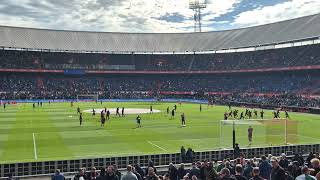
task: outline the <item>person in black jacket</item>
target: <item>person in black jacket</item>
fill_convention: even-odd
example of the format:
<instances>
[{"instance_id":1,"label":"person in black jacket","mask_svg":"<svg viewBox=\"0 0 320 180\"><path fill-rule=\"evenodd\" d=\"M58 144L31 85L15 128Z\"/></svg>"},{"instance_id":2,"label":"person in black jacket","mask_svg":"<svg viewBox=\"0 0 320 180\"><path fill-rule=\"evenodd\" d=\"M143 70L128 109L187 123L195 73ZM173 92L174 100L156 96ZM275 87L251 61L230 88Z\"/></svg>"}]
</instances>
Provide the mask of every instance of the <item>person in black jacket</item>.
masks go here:
<instances>
[{"instance_id":1,"label":"person in black jacket","mask_svg":"<svg viewBox=\"0 0 320 180\"><path fill-rule=\"evenodd\" d=\"M140 166L139 164L135 164L134 167L136 172L139 173L142 178L144 178L145 175L143 170Z\"/></svg>"},{"instance_id":2,"label":"person in black jacket","mask_svg":"<svg viewBox=\"0 0 320 180\"><path fill-rule=\"evenodd\" d=\"M110 165L107 167L106 174L104 180L121 180L119 178L115 173L114 166Z\"/></svg>"},{"instance_id":3,"label":"person in black jacket","mask_svg":"<svg viewBox=\"0 0 320 180\"><path fill-rule=\"evenodd\" d=\"M178 180L178 171L176 167L171 163L169 165L168 172L170 180Z\"/></svg>"},{"instance_id":4,"label":"person in black jacket","mask_svg":"<svg viewBox=\"0 0 320 180\"><path fill-rule=\"evenodd\" d=\"M192 169L191 167L190 171L188 175L190 180L192 177L192 176L196 176L199 180L200 178L200 170L201 169L197 168L196 163L193 162L192 165Z\"/></svg>"},{"instance_id":5,"label":"person in black jacket","mask_svg":"<svg viewBox=\"0 0 320 180\"><path fill-rule=\"evenodd\" d=\"M89 179L86 174L84 168L80 168L78 173L75 175L73 179L75 180L79 180L81 177L85 180L89 180Z\"/></svg>"},{"instance_id":6,"label":"person in black jacket","mask_svg":"<svg viewBox=\"0 0 320 180\"><path fill-rule=\"evenodd\" d=\"M178 177L179 179L183 179L183 178L187 173L187 172L184 167L184 163L181 163L180 167L178 169Z\"/></svg>"},{"instance_id":7,"label":"person in black jacket","mask_svg":"<svg viewBox=\"0 0 320 180\"><path fill-rule=\"evenodd\" d=\"M279 161L276 157L272 157L271 160L272 167L271 174L271 180L285 180L286 178L285 174L285 170L281 167L280 168Z\"/></svg>"}]
</instances>

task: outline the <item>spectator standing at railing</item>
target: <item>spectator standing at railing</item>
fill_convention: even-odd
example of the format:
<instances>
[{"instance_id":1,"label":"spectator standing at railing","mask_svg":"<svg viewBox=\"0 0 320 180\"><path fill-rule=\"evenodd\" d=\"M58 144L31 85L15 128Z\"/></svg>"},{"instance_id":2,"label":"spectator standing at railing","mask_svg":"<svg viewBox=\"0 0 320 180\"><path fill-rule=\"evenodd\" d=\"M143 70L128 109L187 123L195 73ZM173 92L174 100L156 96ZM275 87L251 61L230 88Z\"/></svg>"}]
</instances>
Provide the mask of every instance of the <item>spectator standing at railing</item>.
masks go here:
<instances>
[{"instance_id":1,"label":"spectator standing at railing","mask_svg":"<svg viewBox=\"0 0 320 180\"><path fill-rule=\"evenodd\" d=\"M214 168L213 163L211 160L208 164L208 165L205 169L204 174L205 172L205 179L208 180L214 180L218 178L218 174L216 170Z\"/></svg>"},{"instance_id":2,"label":"spectator standing at railing","mask_svg":"<svg viewBox=\"0 0 320 180\"><path fill-rule=\"evenodd\" d=\"M262 156L261 159L261 161L259 165L259 173L262 178L266 179L270 179L270 175L271 173L272 167L267 160L266 156Z\"/></svg>"},{"instance_id":3,"label":"spectator standing at railing","mask_svg":"<svg viewBox=\"0 0 320 180\"><path fill-rule=\"evenodd\" d=\"M121 180L138 180L137 176L132 172L133 170L131 165L128 165L127 167L127 171L125 175L122 176Z\"/></svg>"},{"instance_id":4,"label":"spectator standing at railing","mask_svg":"<svg viewBox=\"0 0 320 180\"><path fill-rule=\"evenodd\" d=\"M156 174L153 167L148 167L147 172L148 172L146 176L145 180L159 180L159 178Z\"/></svg>"},{"instance_id":5,"label":"spectator standing at railing","mask_svg":"<svg viewBox=\"0 0 320 180\"><path fill-rule=\"evenodd\" d=\"M270 180L285 180L286 178L285 174L285 170L281 167L280 168L279 161L276 157L272 157L271 162L272 163L271 178Z\"/></svg>"},{"instance_id":6,"label":"spectator standing at railing","mask_svg":"<svg viewBox=\"0 0 320 180\"><path fill-rule=\"evenodd\" d=\"M178 180L178 171L176 167L171 163L169 165L168 172L170 179L171 180Z\"/></svg>"},{"instance_id":7,"label":"spectator standing at railing","mask_svg":"<svg viewBox=\"0 0 320 180\"><path fill-rule=\"evenodd\" d=\"M287 169L289 164L289 162L285 154L283 152L281 155L281 160L280 158L279 164L282 168Z\"/></svg>"},{"instance_id":8,"label":"spectator standing at railing","mask_svg":"<svg viewBox=\"0 0 320 180\"><path fill-rule=\"evenodd\" d=\"M85 169L84 168L80 168L78 173L73 177L73 180L89 180L89 179L86 174L85 171Z\"/></svg>"},{"instance_id":9,"label":"spectator standing at railing","mask_svg":"<svg viewBox=\"0 0 320 180\"><path fill-rule=\"evenodd\" d=\"M192 177L192 176L196 176L199 180L200 176L200 170L201 169L197 168L196 163L193 162L192 164L192 168L190 170L188 174L190 180Z\"/></svg>"},{"instance_id":10,"label":"spectator standing at railing","mask_svg":"<svg viewBox=\"0 0 320 180\"><path fill-rule=\"evenodd\" d=\"M51 179L54 180L65 180L64 174L63 176L60 172L60 169L56 169L55 173Z\"/></svg>"},{"instance_id":11,"label":"spectator standing at railing","mask_svg":"<svg viewBox=\"0 0 320 180\"><path fill-rule=\"evenodd\" d=\"M186 169L185 171L185 167L184 163L181 163L179 168L178 169L178 179L183 179L183 178L187 173Z\"/></svg>"},{"instance_id":12,"label":"spectator standing at railing","mask_svg":"<svg viewBox=\"0 0 320 180\"><path fill-rule=\"evenodd\" d=\"M250 179L252 177L253 163L252 164L251 160L248 160L245 168L244 169L243 174L246 178Z\"/></svg>"},{"instance_id":13,"label":"spectator standing at railing","mask_svg":"<svg viewBox=\"0 0 320 180\"><path fill-rule=\"evenodd\" d=\"M104 180L120 180L119 178L115 173L114 166L110 165L109 165L106 170L106 174Z\"/></svg>"}]
</instances>

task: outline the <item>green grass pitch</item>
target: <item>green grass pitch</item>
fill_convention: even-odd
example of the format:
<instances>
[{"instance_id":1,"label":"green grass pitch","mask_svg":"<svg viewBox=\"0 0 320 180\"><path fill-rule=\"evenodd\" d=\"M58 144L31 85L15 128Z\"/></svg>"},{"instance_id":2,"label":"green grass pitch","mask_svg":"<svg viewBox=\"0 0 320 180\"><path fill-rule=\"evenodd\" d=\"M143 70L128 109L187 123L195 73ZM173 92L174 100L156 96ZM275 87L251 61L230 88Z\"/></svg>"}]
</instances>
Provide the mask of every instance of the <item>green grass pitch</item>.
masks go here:
<instances>
[{"instance_id":1,"label":"green grass pitch","mask_svg":"<svg viewBox=\"0 0 320 180\"><path fill-rule=\"evenodd\" d=\"M100 128L100 115L98 111L95 117L90 114L84 114L84 120L82 128L79 125L79 118L76 112L78 106L83 110L106 107L111 108L121 107L130 108L142 108L149 109L151 103L141 102L104 102L103 104L91 102L82 102L80 103L74 103L74 107L70 107L70 103L44 103L42 107L36 107L34 111L31 104L20 104L7 106L6 110L0 109L0 163L27 162L50 160L57 160L102 157L136 155L180 152L180 146L190 147L197 151L212 150L222 148L231 148L231 139L232 135L231 126L224 126L222 134L223 138L220 139L220 120L223 119L223 113L228 110L228 107L222 106L213 106L208 108L207 105L202 105L202 112L199 111L199 104L182 103L182 105L177 104L178 107L175 119L170 119L170 115L166 114L166 107L173 108L174 103L152 103L154 109L160 110L163 112L150 114L141 114L143 128L136 128L136 115L128 115L119 118L112 114L110 121L107 121L104 128ZM297 130L297 144L319 143L319 136L320 116L316 115L299 113L290 113L291 118L299 122ZM253 147L270 145L270 141L266 141L267 131L262 128L257 126L254 131L253 136ZM237 141L242 148L248 146L247 133L248 125L236 126ZM182 128L180 125L180 116L183 111L185 113L187 126ZM272 145L278 145L282 143L277 136L273 137L270 134ZM265 110L265 119L271 118L271 111ZM223 147L220 141L222 139Z\"/></svg>"}]
</instances>

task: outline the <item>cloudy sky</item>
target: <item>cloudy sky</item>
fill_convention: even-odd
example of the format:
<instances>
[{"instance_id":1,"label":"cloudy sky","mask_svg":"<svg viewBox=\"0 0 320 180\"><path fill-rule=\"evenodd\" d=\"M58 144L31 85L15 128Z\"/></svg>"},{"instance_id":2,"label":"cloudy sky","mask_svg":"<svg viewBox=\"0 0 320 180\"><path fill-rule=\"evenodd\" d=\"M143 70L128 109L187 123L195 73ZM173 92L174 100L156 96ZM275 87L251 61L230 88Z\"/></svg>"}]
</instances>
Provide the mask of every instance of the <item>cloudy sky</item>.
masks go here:
<instances>
[{"instance_id":1,"label":"cloudy sky","mask_svg":"<svg viewBox=\"0 0 320 180\"><path fill-rule=\"evenodd\" d=\"M0 0L0 25L26 27L68 30L95 31L118 32L159 32L163 33L168 32L193 32L194 28L193 11L189 9L189 0ZM202 12L202 22L203 26L202 31L213 31L260 25L299 17L313 14L320 13L320 0L209 0L206 8Z\"/></svg>"}]
</instances>

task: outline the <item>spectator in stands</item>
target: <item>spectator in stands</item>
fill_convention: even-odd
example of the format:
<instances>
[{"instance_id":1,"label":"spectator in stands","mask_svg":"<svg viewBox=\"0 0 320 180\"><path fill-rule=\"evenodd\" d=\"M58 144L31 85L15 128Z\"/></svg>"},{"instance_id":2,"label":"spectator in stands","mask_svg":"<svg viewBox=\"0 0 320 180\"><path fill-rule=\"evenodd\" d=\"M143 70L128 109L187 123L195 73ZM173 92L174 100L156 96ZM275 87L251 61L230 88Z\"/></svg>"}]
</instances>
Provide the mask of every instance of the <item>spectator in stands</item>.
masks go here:
<instances>
[{"instance_id":1,"label":"spectator in stands","mask_svg":"<svg viewBox=\"0 0 320 180\"><path fill-rule=\"evenodd\" d=\"M194 154L193 150L190 148L189 147L186 153L186 155L188 162L193 162L193 158Z\"/></svg>"},{"instance_id":2,"label":"spectator in stands","mask_svg":"<svg viewBox=\"0 0 320 180\"><path fill-rule=\"evenodd\" d=\"M56 169L55 172L55 173L52 178L52 180L65 180L64 174L63 176L60 172L60 169Z\"/></svg>"},{"instance_id":3,"label":"spectator in stands","mask_svg":"<svg viewBox=\"0 0 320 180\"><path fill-rule=\"evenodd\" d=\"M99 172L97 172L95 167L92 167L91 170L87 175L88 179L91 180L96 180L99 174L97 173Z\"/></svg>"},{"instance_id":4,"label":"spectator in stands","mask_svg":"<svg viewBox=\"0 0 320 180\"><path fill-rule=\"evenodd\" d=\"M272 165L271 176L271 180L285 180L286 178L285 174L285 170L281 167L280 168L279 161L276 157L272 157L271 161Z\"/></svg>"},{"instance_id":5,"label":"spectator in stands","mask_svg":"<svg viewBox=\"0 0 320 180\"><path fill-rule=\"evenodd\" d=\"M138 180L143 180L143 178L136 170L134 166L133 168L133 172L137 177Z\"/></svg>"},{"instance_id":6,"label":"spectator in stands","mask_svg":"<svg viewBox=\"0 0 320 180\"><path fill-rule=\"evenodd\" d=\"M86 174L85 171L85 169L84 168L80 168L78 173L73 177L73 180L88 180L89 179Z\"/></svg>"},{"instance_id":7,"label":"spectator in stands","mask_svg":"<svg viewBox=\"0 0 320 180\"><path fill-rule=\"evenodd\" d=\"M148 165L148 166L145 170L145 174L146 176L149 172L149 167L152 167L155 174L157 174L157 170L154 166L154 164L152 160L149 160Z\"/></svg>"},{"instance_id":8,"label":"spectator in stands","mask_svg":"<svg viewBox=\"0 0 320 180\"><path fill-rule=\"evenodd\" d=\"M204 171L205 175L205 179L208 180L213 180L217 178L218 176L218 175L215 169L214 168L213 162L211 161L210 161Z\"/></svg>"},{"instance_id":9,"label":"spectator in stands","mask_svg":"<svg viewBox=\"0 0 320 180\"><path fill-rule=\"evenodd\" d=\"M296 153L292 159L292 161L297 161L299 165L299 166L303 166L304 164L304 160L302 156L303 155L297 154Z\"/></svg>"},{"instance_id":10,"label":"spectator in stands","mask_svg":"<svg viewBox=\"0 0 320 180\"><path fill-rule=\"evenodd\" d=\"M279 164L282 168L287 169L289 164L289 162L284 152L283 154L282 152L281 156L281 160L280 158Z\"/></svg>"},{"instance_id":11,"label":"spectator in stands","mask_svg":"<svg viewBox=\"0 0 320 180\"><path fill-rule=\"evenodd\" d=\"M190 170L188 174L190 180L192 177L192 176L196 176L199 180L200 176L200 170L201 169L197 168L196 163L193 162L192 164L192 168Z\"/></svg>"},{"instance_id":12,"label":"spectator in stands","mask_svg":"<svg viewBox=\"0 0 320 180\"><path fill-rule=\"evenodd\" d=\"M98 177L97 176L97 180L104 180L105 179L106 171L105 173L105 168L101 168L100 171L100 173Z\"/></svg>"},{"instance_id":13,"label":"spectator in stands","mask_svg":"<svg viewBox=\"0 0 320 180\"><path fill-rule=\"evenodd\" d=\"M293 161L288 167L288 173L294 178L295 178L300 175L301 175L301 169L298 162L297 161Z\"/></svg>"},{"instance_id":14,"label":"spectator in stands","mask_svg":"<svg viewBox=\"0 0 320 180\"><path fill-rule=\"evenodd\" d=\"M247 180L247 178L242 175L243 173L243 168L241 164L237 164L235 168L235 178L238 180Z\"/></svg>"},{"instance_id":15,"label":"spectator in stands","mask_svg":"<svg viewBox=\"0 0 320 180\"><path fill-rule=\"evenodd\" d=\"M163 177L163 180L170 180L170 176L167 172Z\"/></svg>"},{"instance_id":16,"label":"spectator in stands","mask_svg":"<svg viewBox=\"0 0 320 180\"><path fill-rule=\"evenodd\" d=\"M226 161L225 164L225 168L228 168L231 173L231 174L235 174L235 170L233 166L231 165L230 161Z\"/></svg>"},{"instance_id":17,"label":"spectator in stands","mask_svg":"<svg viewBox=\"0 0 320 180\"><path fill-rule=\"evenodd\" d=\"M265 156L262 156L261 159L261 161L259 165L259 172L261 177L265 179L269 179L270 177L271 172L272 168L272 167L268 162Z\"/></svg>"},{"instance_id":18,"label":"spectator in stands","mask_svg":"<svg viewBox=\"0 0 320 180\"><path fill-rule=\"evenodd\" d=\"M118 176L116 175L114 170L114 166L110 165L107 167L105 178L103 179L108 180L120 180Z\"/></svg>"},{"instance_id":19,"label":"spectator in stands","mask_svg":"<svg viewBox=\"0 0 320 180\"><path fill-rule=\"evenodd\" d=\"M186 151L184 147L185 146L181 146L181 159L182 163L185 163L187 158L186 155Z\"/></svg>"},{"instance_id":20,"label":"spectator in stands","mask_svg":"<svg viewBox=\"0 0 320 180\"><path fill-rule=\"evenodd\" d=\"M171 180L178 180L178 171L176 167L171 163L169 164L168 173Z\"/></svg>"},{"instance_id":21,"label":"spectator in stands","mask_svg":"<svg viewBox=\"0 0 320 180\"><path fill-rule=\"evenodd\" d=\"M121 180L138 180L137 176L132 172L133 170L132 166L130 165L127 166L127 171L125 175L122 176Z\"/></svg>"},{"instance_id":22,"label":"spectator in stands","mask_svg":"<svg viewBox=\"0 0 320 180\"><path fill-rule=\"evenodd\" d=\"M316 157L315 156L313 153L314 152L310 152L306 160L306 164L309 168L311 165L311 160Z\"/></svg>"},{"instance_id":23,"label":"spectator in stands","mask_svg":"<svg viewBox=\"0 0 320 180\"><path fill-rule=\"evenodd\" d=\"M310 171L308 167L306 166L305 166L301 169L301 172L302 174L294 179L297 180L316 180L316 179L315 177L310 175Z\"/></svg>"},{"instance_id":24,"label":"spectator in stands","mask_svg":"<svg viewBox=\"0 0 320 180\"><path fill-rule=\"evenodd\" d=\"M118 179L120 180L122 175L120 171L118 170L118 166L115 164L113 164L113 169L114 173L118 176Z\"/></svg>"},{"instance_id":25,"label":"spectator in stands","mask_svg":"<svg viewBox=\"0 0 320 180\"><path fill-rule=\"evenodd\" d=\"M248 160L246 164L246 168L245 166L243 174L247 179L250 179L252 176L253 166L253 162L250 160Z\"/></svg>"},{"instance_id":26,"label":"spectator in stands","mask_svg":"<svg viewBox=\"0 0 320 180\"><path fill-rule=\"evenodd\" d=\"M217 171L220 172L225 166L225 162L226 164L227 159L224 159L217 167Z\"/></svg>"},{"instance_id":27,"label":"spectator in stands","mask_svg":"<svg viewBox=\"0 0 320 180\"><path fill-rule=\"evenodd\" d=\"M135 166L135 170L139 175L140 173L140 175L143 179L145 175L143 170L140 166L139 164L135 164L134 168Z\"/></svg>"},{"instance_id":28,"label":"spectator in stands","mask_svg":"<svg viewBox=\"0 0 320 180\"><path fill-rule=\"evenodd\" d=\"M311 166L314 170L311 174L312 176L316 176L320 171L320 160L316 158L315 158L311 160Z\"/></svg>"},{"instance_id":29,"label":"spectator in stands","mask_svg":"<svg viewBox=\"0 0 320 180\"><path fill-rule=\"evenodd\" d=\"M259 167L254 167L252 171L252 178L249 179L252 180L267 180L265 179L264 178L260 176L260 172Z\"/></svg>"},{"instance_id":30,"label":"spectator in stands","mask_svg":"<svg viewBox=\"0 0 320 180\"><path fill-rule=\"evenodd\" d=\"M187 173L187 171L185 169L184 163L181 163L180 167L178 169L178 177L179 179L183 179L183 178Z\"/></svg>"},{"instance_id":31,"label":"spectator in stands","mask_svg":"<svg viewBox=\"0 0 320 180\"><path fill-rule=\"evenodd\" d=\"M148 167L148 174L146 176L145 180L158 180L159 178L156 174L153 167Z\"/></svg>"},{"instance_id":32,"label":"spectator in stands","mask_svg":"<svg viewBox=\"0 0 320 180\"><path fill-rule=\"evenodd\" d=\"M227 168L223 168L220 173L220 180L236 180L236 178L232 176L229 169Z\"/></svg>"}]
</instances>

